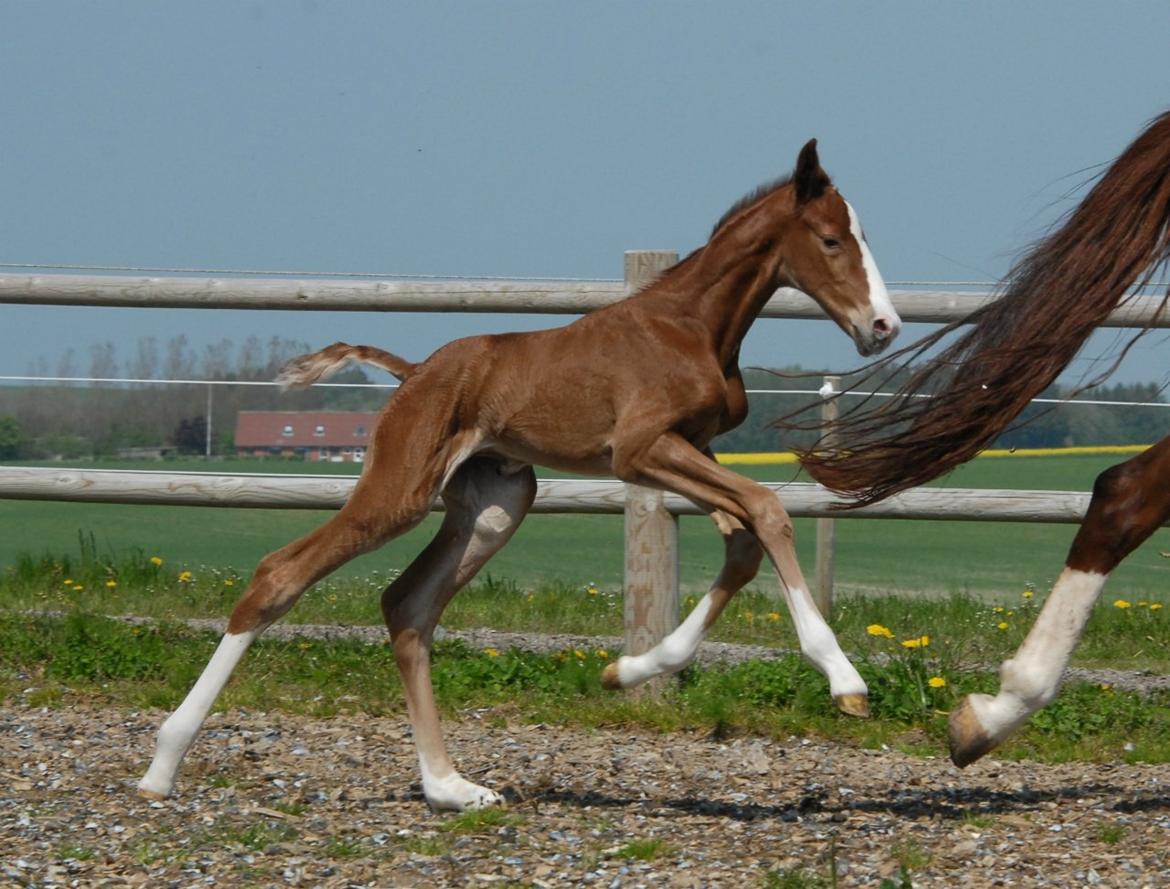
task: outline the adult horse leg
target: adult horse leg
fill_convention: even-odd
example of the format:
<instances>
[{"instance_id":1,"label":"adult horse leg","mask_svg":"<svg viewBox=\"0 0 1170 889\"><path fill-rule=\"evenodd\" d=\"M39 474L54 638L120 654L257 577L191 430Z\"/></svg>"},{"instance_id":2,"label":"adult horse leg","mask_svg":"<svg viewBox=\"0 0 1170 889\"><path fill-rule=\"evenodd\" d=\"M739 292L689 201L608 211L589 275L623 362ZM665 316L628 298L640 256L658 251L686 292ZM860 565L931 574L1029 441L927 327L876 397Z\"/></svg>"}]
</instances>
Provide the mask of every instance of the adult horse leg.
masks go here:
<instances>
[{"instance_id":1,"label":"adult horse leg","mask_svg":"<svg viewBox=\"0 0 1170 889\"><path fill-rule=\"evenodd\" d=\"M462 465L441 493L448 509L438 534L422 553L383 593L382 608L392 639L414 734L425 796L432 809L462 810L500 803L499 795L460 776L446 751L431 683L430 651L433 632L447 603L510 538L531 506L537 489L532 467L510 475L502 473L500 463L487 458L473 458Z\"/></svg>"},{"instance_id":2,"label":"adult horse leg","mask_svg":"<svg viewBox=\"0 0 1170 889\"><path fill-rule=\"evenodd\" d=\"M988 753L1057 694L1060 679L1110 572L1170 517L1170 436L1129 461L1104 471L1096 480L1090 506L1071 547L1063 569L1030 632L1015 655L1000 666L1001 688L995 696L971 694L952 713L949 726L951 759L962 767Z\"/></svg>"},{"instance_id":3,"label":"adult horse leg","mask_svg":"<svg viewBox=\"0 0 1170 889\"><path fill-rule=\"evenodd\" d=\"M615 689L633 687L656 676L681 670L693 660L706 633L735 594L756 576L764 552L753 535L735 518L721 511L714 511L711 516L723 538L725 550L725 560L719 575L709 590L680 625L649 651L635 656L623 656L603 670L601 681L604 688Z\"/></svg>"},{"instance_id":4,"label":"adult horse leg","mask_svg":"<svg viewBox=\"0 0 1170 889\"><path fill-rule=\"evenodd\" d=\"M829 681L832 695L839 709L849 715L868 716L867 690L864 681L842 651L833 633L819 612L809 592L795 555L793 525L778 498L768 489L717 464L676 433L668 433L638 447L615 448L614 464L619 477L626 481L663 488L680 494L710 510L728 513L737 520L754 536L773 563L798 636L802 653Z\"/></svg>"}]
</instances>

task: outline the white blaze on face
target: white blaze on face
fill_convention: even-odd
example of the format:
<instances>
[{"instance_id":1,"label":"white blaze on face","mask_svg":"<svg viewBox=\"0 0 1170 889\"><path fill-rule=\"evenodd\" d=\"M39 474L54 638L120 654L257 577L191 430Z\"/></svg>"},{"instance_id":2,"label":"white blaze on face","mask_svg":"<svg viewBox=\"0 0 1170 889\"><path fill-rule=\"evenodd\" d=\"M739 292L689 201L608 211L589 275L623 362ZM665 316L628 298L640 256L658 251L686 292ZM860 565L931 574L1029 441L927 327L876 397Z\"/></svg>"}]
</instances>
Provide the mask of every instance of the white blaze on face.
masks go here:
<instances>
[{"instance_id":1,"label":"white blaze on face","mask_svg":"<svg viewBox=\"0 0 1170 889\"><path fill-rule=\"evenodd\" d=\"M890 299L883 279L865 240L857 214L851 205L846 201L851 233L857 242L861 252L863 266L869 286L870 300L875 316L887 318L891 326L891 337L900 327L900 319Z\"/></svg>"}]
</instances>

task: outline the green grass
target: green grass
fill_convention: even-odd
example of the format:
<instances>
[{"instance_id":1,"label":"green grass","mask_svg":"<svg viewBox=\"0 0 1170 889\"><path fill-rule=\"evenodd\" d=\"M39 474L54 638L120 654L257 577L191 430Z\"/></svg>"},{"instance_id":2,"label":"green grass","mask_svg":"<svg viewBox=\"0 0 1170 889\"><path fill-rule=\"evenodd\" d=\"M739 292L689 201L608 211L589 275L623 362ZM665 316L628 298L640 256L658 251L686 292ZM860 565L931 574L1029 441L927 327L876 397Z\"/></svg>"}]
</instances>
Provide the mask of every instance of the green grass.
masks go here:
<instances>
[{"instance_id":1,"label":"green grass","mask_svg":"<svg viewBox=\"0 0 1170 889\"><path fill-rule=\"evenodd\" d=\"M1071 525L845 519L837 523L837 586L843 592L969 593L978 596L1011 596L1030 583L1043 593L1059 571L1076 528ZM260 557L320 525L329 513L309 510L241 510L213 508L0 501L0 566L12 566L23 554L58 554L75 551L78 534L93 535L98 550L116 561L135 551L162 557L170 564L205 574L208 567L248 577ZM524 589L556 584L575 588L591 582L606 590L620 587L622 575L622 516L532 516L524 523L511 543L488 566L493 576L515 578ZM952 486L1088 490L1098 472L1120 460L1109 455L976 459L938 483ZM1111 579L1109 593L1126 598L1148 598L1170 587L1170 560L1159 554L1170 549L1170 535L1164 528L1127 560ZM680 568L684 590L702 592L720 569L723 546L708 519L687 516L680 521ZM336 576L348 579L391 576L409 564L434 534L440 520L432 516L415 530L341 569ZM357 471L349 464L310 464L282 461L197 461L99 464L106 467L338 473ZM811 575L815 534L811 520L797 520L797 542L800 559ZM734 469L761 480L784 481L794 478L793 466L741 466ZM771 591L776 583L767 571L751 587Z\"/></svg>"},{"instance_id":2,"label":"green grass","mask_svg":"<svg viewBox=\"0 0 1170 889\"><path fill-rule=\"evenodd\" d=\"M116 561L100 552L92 538L81 537L73 555L37 558L22 556L0 573L0 609L15 611L80 611L109 615L134 614L164 620L227 615L247 582L233 570L182 566L135 551ZM1019 645L1043 601L1044 592L1021 586L1003 598L987 599L961 594L939 596L845 595L837 600L831 619L846 648L863 653L927 635L933 642L930 652L947 651L952 662L997 664ZM623 635L623 604L620 589L592 584L546 584L532 588L488 573L452 601L441 622L448 630L481 627L540 633L564 633L590 637ZM1110 594L1096 607L1076 654L1076 664L1162 670L1170 669L1170 609L1158 597L1122 599ZM382 626L379 595L393 575L375 572L354 577L331 578L317 585L290 613L287 622ZM749 589L735 598L711 631L714 640L796 649L798 644L785 606L761 591ZM875 639L866 629L875 623L890 628L894 641ZM697 594L684 595L680 610L685 614L696 604Z\"/></svg>"},{"instance_id":3,"label":"green grass","mask_svg":"<svg viewBox=\"0 0 1170 889\"><path fill-rule=\"evenodd\" d=\"M835 714L825 680L796 655L720 668L689 668L663 700L643 700L602 690L598 675L613 655L576 649L542 656L515 650L495 653L475 651L460 643L438 644L433 661L434 684L441 709L450 716L471 708L502 708L512 718L552 724L640 726L661 731L697 730L720 736L744 732L785 739L792 734L822 736L864 746L897 745L909 732L920 736L914 752L942 755L945 743L945 714L964 693L993 690L997 682L992 671L962 669L941 641L910 651L894 641L872 636L876 647L858 653L859 668L871 687L871 720L852 720ZM214 648L215 638L170 623L141 628L91 615L77 613L55 618L0 613L0 699L54 707L83 699L134 708L174 708L186 693ZM259 639L216 705L326 717L340 713L406 716L391 648L344 641L288 641ZM1167 761L1170 757L1170 693L1141 695L1074 682L998 755L1052 761ZM926 680L942 673L947 685L935 689Z\"/></svg>"}]
</instances>

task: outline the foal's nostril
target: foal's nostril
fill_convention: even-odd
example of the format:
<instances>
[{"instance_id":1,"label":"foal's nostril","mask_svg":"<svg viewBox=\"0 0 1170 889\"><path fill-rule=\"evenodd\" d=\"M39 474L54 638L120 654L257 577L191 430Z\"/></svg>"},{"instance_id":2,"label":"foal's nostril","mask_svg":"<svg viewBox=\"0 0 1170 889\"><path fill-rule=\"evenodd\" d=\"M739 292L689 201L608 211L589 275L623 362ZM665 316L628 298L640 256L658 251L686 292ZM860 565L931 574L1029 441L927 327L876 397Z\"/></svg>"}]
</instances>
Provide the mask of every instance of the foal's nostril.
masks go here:
<instances>
[{"instance_id":1,"label":"foal's nostril","mask_svg":"<svg viewBox=\"0 0 1170 889\"><path fill-rule=\"evenodd\" d=\"M893 327L890 321L883 317L877 317L873 323L873 333L880 339L885 339L889 337L893 331Z\"/></svg>"}]
</instances>

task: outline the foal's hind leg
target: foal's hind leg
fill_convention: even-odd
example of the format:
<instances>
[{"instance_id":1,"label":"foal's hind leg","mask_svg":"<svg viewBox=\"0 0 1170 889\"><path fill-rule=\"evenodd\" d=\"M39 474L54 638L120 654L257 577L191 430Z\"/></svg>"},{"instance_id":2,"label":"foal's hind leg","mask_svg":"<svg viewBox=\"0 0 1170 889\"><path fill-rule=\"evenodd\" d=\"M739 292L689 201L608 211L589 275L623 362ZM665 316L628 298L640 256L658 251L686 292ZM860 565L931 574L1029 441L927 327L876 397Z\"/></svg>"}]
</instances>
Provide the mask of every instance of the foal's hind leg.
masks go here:
<instances>
[{"instance_id":1,"label":"foal's hind leg","mask_svg":"<svg viewBox=\"0 0 1170 889\"><path fill-rule=\"evenodd\" d=\"M429 658L433 632L447 603L510 538L533 503L537 486L531 466L511 475L502 474L499 462L485 458L473 458L459 468L442 493L448 511L436 537L412 564L383 593L382 608L393 642L415 739L425 796L432 809L466 810L502 802L497 793L464 779L456 770L445 747L432 689Z\"/></svg>"},{"instance_id":2,"label":"foal's hind leg","mask_svg":"<svg viewBox=\"0 0 1170 889\"><path fill-rule=\"evenodd\" d=\"M706 633L735 594L755 577L763 557L763 550L753 535L736 519L724 512L716 511L710 514L724 539L725 559L720 573L710 589L677 628L649 651L635 656L623 656L606 667L602 675L602 686L611 689L633 687L656 676L681 670L693 660Z\"/></svg>"},{"instance_id":3,"label":"foal's hind leg","mask_svg":"<svg viewBox=\"0 0 1170 889\"><path fill-rule=\"evenodd\" d=\"M1170 437L1130 460L1103 472L1096 481L1089 510L1072 545L1064 567L1037 620L1015 656L1001 665L1001 689L995 697L979 694L968 696L950 717L951 760L963 767L990 751L1056 695L1063 672L1110 572L1170 517Z\"/></svg>"},{"instance_id":4,"label":"foal's hind leg","mask_svg":"<svg viewBox=\"0 0 1170 889\"><path fill-rule=\"evenodd\" d=\"M182 760L215 701L250 644L268 626L288 611L308 587L352 558L415 526L427 513L444 464L438 459L405 494L393 503L385 502L385 492L378 487L387 480L379 477L376 485L370 481L373 474L363 476L349 501L336 516L320 528L262 559L247 589L235 607L225 635L202 674L177 710L164 722L158 734L156 752L148 772L139 784L139 793L155 799L169 797Z\"/></svg>"}]
</instances>

